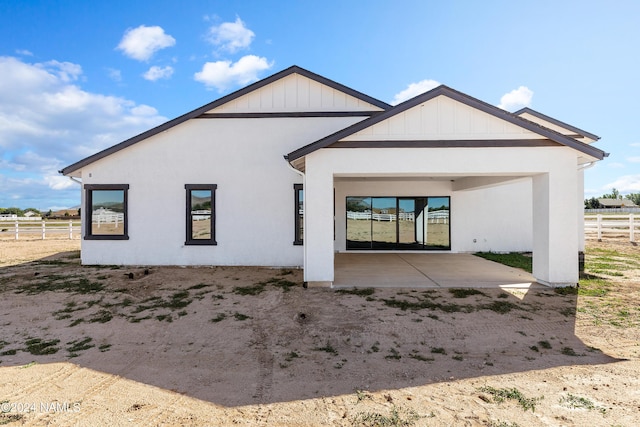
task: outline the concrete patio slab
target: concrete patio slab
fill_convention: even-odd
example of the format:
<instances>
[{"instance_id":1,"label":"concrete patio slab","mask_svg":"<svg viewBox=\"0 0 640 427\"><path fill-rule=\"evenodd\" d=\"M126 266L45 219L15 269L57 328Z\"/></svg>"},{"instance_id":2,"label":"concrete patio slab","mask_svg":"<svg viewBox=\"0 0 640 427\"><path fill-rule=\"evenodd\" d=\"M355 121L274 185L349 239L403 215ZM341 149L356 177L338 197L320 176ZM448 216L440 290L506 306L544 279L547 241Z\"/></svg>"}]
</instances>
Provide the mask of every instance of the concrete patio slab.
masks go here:
<instances>
[{"instance_id":1,"label":"concrete patio slab","mask_svg":"<svg viewBox=\"0 0 640 427\"><path fill-rule=\"evenodd\" d=\"M510 267L469 254L377 253L337 253L335 257L335 274L334 287L342 288L349 287L448 288L492 288L497 287L520 288L542 287L531 274L519 269Z\"/></svg>"}]
</instances>

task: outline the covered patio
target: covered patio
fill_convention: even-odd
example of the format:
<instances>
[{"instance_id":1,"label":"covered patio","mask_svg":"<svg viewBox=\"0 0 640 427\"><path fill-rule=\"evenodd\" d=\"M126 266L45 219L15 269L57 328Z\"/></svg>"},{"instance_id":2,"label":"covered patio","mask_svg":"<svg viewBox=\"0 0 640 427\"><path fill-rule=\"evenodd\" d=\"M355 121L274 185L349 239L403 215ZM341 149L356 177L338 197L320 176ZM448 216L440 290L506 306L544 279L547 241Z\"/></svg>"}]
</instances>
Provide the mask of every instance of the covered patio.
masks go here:
<instances>
[{"instance_id":1,"label":"covered patio","mask_svg":"<svg viewBox=\"0 0 640 427\"><path fill-rule=\"evenodd\" d=\"M520 269L510 267L469 254L435 253L399 253L336 253L335 258L335 278L333 286L337 288L364 287L383 288L494 288L498 287L517 289L543 288L536 281L532 274Z\"/></svg>"}]
</instances>

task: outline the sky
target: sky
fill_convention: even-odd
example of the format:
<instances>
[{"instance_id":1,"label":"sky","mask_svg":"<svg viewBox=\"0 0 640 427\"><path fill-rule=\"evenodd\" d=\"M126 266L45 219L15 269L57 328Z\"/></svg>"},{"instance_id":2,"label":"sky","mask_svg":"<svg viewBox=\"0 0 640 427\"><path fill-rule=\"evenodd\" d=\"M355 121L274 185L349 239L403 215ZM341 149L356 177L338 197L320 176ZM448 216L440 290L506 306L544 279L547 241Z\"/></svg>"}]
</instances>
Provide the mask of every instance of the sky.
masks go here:
<instances>
[{"instance_id":1,"label":"sky","mask_svg":"<svg viewBox=\"0 0 640 427\"><path fill-rule=\"evenodd\" d=\"M64 167L295 64L385 102L394 104L442 84L512 112L526 106L601 137L595 145L611 155L585 172L585 198L602 195L615 188L624 194L640 192L640 110L636 104L640 97L640 1L538 0L531 2L488 0L369 0L365 1L248 0L168 1L0 0L0 207L36 208L43 210L73 207L80 205L80 186L57 172Z\"/></svg>"}]
</instances>

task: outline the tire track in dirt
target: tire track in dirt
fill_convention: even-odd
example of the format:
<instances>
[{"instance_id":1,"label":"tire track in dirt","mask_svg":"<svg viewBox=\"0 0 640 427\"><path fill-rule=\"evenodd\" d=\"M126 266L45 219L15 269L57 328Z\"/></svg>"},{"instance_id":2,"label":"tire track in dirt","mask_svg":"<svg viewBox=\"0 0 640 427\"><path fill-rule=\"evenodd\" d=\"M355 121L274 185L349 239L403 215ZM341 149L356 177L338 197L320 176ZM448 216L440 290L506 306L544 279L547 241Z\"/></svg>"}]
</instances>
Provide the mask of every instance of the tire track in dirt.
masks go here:
<instances>
[{"instance_id":1,"label":"tire track in dirt","mask_svg":"<svg viewBox=\"0 0 640 427\"><path fill-rule=\"evenodd\" d=\"M263 323L260 319L256 319L253 323L253 342L255 343L254 347L257 352L258 367L256 391L252 397L262 402L269 397L273 382L273 368L274 358L269 350L269 346L267 344L268 336L262 325Z\"/></svg>"},{"instance_id":2,"label":"tire track in dirt","mask_svg":"<svg viewBox=\"0 0 640 427\"><path fill-rule=\"evenodd\" d=\"M58 383L62 380L66 379L79 372L82 368L72 364L64 364L61 368L43 378L39 378L38 381L24 387L19 388L13 391L11 396L10 401L24 401L36 392L49 387L51 383Z\"/></svg>"}]
</instances>

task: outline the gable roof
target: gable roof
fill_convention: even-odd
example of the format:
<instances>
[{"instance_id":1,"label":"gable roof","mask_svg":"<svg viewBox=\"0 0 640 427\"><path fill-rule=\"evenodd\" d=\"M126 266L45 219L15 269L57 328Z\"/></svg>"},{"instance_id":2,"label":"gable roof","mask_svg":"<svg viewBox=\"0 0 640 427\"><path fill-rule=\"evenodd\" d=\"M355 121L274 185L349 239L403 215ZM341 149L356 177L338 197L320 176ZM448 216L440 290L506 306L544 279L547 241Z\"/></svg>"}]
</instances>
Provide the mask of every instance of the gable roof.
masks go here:
<instances>
[{"instance_id":1,"label":"gable roof","mask_svg":"<svg viewBox=\"0 0 640 427\"><path fill-rule=\"evenodd\" d=\"M513 113L514 115L521 116L525 114L529 114L540 119L556 125L563 128L574 132L580 136L594 140L598 140L601 138L596 135L583 130L541 113L528 107L525 107Z\"/></svg>"},{"instance_id":2,"label":"gable roof","mask_svg":"<svg viewBox=\"0 0 640 427\"><path fill-rule=\"evenodd\" d=\"M199 117L220 106L281 79L292 74L298 74L332 88L384 110L390 109L391 105L307 70L295 65L245 87L185 114L164 123L160 125L79 161L62 169L58 172L66 176L94 162L169 129L191 119ZM284 115L276 113L270 113L271 118ZM349 111L344 115L351 115ZM232 113L226 116L233 117ZM333 116L342 114L334 113Z\"/></svg>"},{"instance_id":3,"label":"gable roof","mask_svg":"<svg viewBox=\"0 0 640 427\"><path fill-rule=\"evenodd\" d=\"M506 111L441 84L441 86L417 96L379 114L364 120L292 152L287 155L287 159L291 162L315 151L329 146L355 133L381 122L418 105L442 95L501 119L543 136L556 143L570 147L600 160L607 156L606 152L572 138Z\"/></svg>"}]
</instances>

